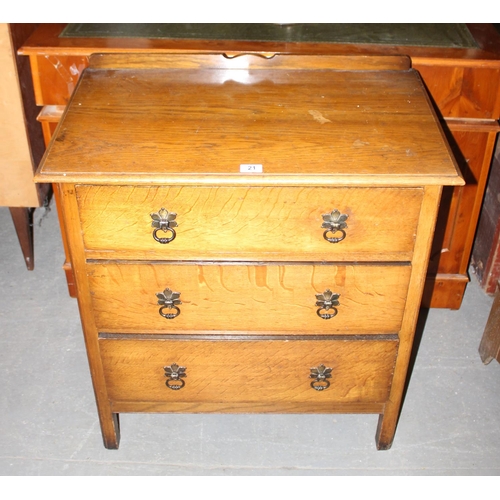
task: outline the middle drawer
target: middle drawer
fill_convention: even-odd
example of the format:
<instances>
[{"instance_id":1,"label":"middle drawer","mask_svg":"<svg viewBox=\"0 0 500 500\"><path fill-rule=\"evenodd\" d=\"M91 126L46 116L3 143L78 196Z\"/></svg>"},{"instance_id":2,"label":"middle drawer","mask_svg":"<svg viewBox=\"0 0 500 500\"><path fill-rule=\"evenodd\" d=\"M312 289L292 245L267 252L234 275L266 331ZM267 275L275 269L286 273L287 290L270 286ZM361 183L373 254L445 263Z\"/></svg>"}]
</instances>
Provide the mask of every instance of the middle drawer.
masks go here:
<instances>
[{"instance_id":1,"label":"middle drawer","mask_svg":"<svg viewBox=\"0 0 500 500\"><path fill-rule=\"evenodd\" d=\"M396 265L268 264L188 264L92 262L86 265L97 328L100 332L142 333L185 332L264 332L342 334L368 334L395 333L399 331L405 306L411 267L407 264Z\"/></svg>"}]
</instances>

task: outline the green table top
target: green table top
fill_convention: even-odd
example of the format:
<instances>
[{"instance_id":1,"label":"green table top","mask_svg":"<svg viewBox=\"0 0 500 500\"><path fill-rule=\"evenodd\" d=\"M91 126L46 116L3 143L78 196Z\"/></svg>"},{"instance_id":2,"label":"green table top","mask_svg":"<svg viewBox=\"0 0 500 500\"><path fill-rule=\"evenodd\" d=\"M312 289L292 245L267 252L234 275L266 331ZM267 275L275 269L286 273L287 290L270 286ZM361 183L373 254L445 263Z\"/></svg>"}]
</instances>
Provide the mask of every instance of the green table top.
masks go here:
<instances>
[{"instance_id":1,"label":"green table top","mask_svg":"<svg viewBox=\"0 0 500 500\"><path fill-rule=\"evenodd\" d=\"M296 23L292 24L252 23L195 23L191 24L127 23L69 23L60 36L64 38L84 37L89 38L140 38L163 39L191 39L282 42L318 42L325 43L397 45L452 48L478 48L465 24L455 23L375 23L365 24L335 23Z\"/></svg>"}]
</instances>

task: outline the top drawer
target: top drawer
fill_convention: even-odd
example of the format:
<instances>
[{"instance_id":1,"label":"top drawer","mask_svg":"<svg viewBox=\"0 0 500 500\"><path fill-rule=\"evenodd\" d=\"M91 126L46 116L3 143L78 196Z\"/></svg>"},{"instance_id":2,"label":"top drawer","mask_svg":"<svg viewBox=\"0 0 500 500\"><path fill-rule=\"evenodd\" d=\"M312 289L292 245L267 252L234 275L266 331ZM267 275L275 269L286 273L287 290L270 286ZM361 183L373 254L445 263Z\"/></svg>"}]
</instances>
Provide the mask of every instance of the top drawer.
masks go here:
<instances>
[{"instance_id":1,"label":"top drawer","mask_svg":"<svg viewBox=\"0 0 500 500\"><path fill-rule=\"evenodd\" d=\"M76 189L84 240L88 258L121 259L187 260L205 258L217 260L355 261L410 261L412 253L423 190L418 188L348 188L254 187L147 187L78 185ZM172 228L165 231L152 225L162 208L176 216ZM346 216L346 228L329 231L323 224L338 215L335 211ZM176 237L167 243L156 241L152 235L155 231L158 239ZM326 238L333 240L344 238L337 242L330 242Z\"/></svg>"}]
</instances>

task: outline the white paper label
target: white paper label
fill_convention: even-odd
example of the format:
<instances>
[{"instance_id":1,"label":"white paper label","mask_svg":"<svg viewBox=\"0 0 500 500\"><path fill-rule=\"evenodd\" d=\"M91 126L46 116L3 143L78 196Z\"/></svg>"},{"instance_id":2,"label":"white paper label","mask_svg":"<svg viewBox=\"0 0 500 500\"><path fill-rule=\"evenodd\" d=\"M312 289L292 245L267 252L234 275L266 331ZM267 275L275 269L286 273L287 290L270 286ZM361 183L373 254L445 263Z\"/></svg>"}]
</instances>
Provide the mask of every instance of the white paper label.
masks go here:
<instances>
[{"instance_id":1,"label":"white paper label","mask_svg":"<svg viewBox=\"0 0 500 500\"><path fill-rule=\"evenodd\" d=\"M262 164L240 164L240 173L261 173L263 172L263 168Z\"/></svg>"}]
</instances>

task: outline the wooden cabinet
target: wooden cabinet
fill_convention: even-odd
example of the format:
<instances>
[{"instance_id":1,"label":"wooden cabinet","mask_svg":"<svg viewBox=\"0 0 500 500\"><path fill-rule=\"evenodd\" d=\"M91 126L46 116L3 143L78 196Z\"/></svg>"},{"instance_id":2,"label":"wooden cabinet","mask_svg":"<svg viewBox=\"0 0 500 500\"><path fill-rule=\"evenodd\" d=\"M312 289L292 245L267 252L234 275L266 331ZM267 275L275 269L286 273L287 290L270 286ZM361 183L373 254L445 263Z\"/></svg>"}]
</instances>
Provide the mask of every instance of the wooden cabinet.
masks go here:
<instances>
[{"instance_id":1,"label":"wooden cabinet","mask_svg":"<svg viewBox=\"0 0 500 500\"><path fill-rule=\"evenodd\" d=\"M494 358L500 363L500 294L498 290L499 288L497 284L497 292L494 299L483 334L479 347L479 354L484 364L489 364Z\"/></svg>"},{"instance_id":2,"label":"wooden cabinet","mask_svg":"<svg viewBox=\"0 0 500 500\"><path fill-rule=\"evenodd\" d=\"M494 157L479 221L477 233L474 244L472 256L472 265L481 286L486 293L492 294L496 293L498 281L500 280L500 199L499 195L500 191L500 144L497 140Z\"/></svg>"},{"instance_id":3,"label":"wooden cabinet","mask_svg":"<svg viewBox=\"0 0 500 500\"><path fill-rule=\"evenodd\" d=\"M33 209L42 205L47 197L49 185L37 185L33 183L33 174L44 151L44 143L41 126L36 120L39 109L34 103L33 86L28 60L17 55L17 50L33 31L37 28L37 24L14 24L0 23L0 205L9 207L27 267L31 271L34 267L34 248L32 222Z\"/></svg>"},{"instance_id":4,"label":"wooden cabinet","mask_svg":"<svg viewBox=\"0 0 500 500\"><path fill-rule=\"evenodd\" d=\"M104 442L108 448L118 448L120 412L316 412L373 413L381 415L376 439L379 450L391 447L402 398L442 187L463 184L419 77L404 57L279 56L268 58L246 55L230 59L220 55L94 55L73 95L35 180L56 183L72 266Z\"/></svg>"},{"instance_id":5,"label":"wooden cabinet","mask_svg":"<svg viewBox=\"0 0 500 500\"><path fill-rule=\"evenodd\" d=\"M82 25L71 35L60 36L66 24L47 24L41 26L25 44L20 53L30 56L37 104L44 106L40 119L48 142L91 54L97 52L113 53L134 52L227 53L231 55L245 53L285 54L406 55L411 58L413 68L419 72L430 95L445 132L453 146L455 157L468 182L465 187L450 188L443 198L423 301L424 306L459 309L467 282L471 252L491 161L500 115L500 36L491 24L458 25L458 37L454 39L453 28L443 24L443 31L452 29L439 37L439 25L432 25L432 37L425 32L429 25L410 25L399 41L397 33L384 32L392 26L379 27L369 35L361 34L358 28L344 41L338 37L327 38L329 26L333 35L338 25L320 25L318 36L306 36L314 32L314 27L299 24L282 28L285 32L280 42L278 36L272 40L263 36L259 42L233 33L221 32L217 40L218 25L213 25L213 31L203 36L199 30L191 35L187 29L181 37L177 24L175 32L150 38L144 38L144 25L130 25L126 35L105 33L110 27L85 34L90 29ZM66 269L71 295L75 294L72 284L73 279L68 257ZM379 35L368 43L375 32ZM470 39L468 43L461 43L461 39Z\"/></svg>"}]
</instances>

